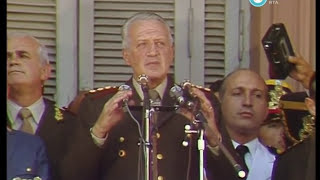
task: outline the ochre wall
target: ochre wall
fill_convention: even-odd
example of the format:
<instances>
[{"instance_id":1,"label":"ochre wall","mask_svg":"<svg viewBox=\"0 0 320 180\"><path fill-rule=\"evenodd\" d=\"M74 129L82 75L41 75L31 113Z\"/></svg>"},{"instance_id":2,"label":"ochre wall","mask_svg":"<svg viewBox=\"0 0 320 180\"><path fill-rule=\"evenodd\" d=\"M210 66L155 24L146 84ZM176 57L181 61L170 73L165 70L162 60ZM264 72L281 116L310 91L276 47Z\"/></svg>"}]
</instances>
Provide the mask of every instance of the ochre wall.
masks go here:
<instances>
[{"instance_id":1,"label":"ochre wall","mask_svg":"<svg viewBox=\"0 0 320 180\"><path fill-rule=\"evenodd\" d=\"M251 6L251 37L250 54L251 58L250 67L259 72L265 79L269 79L268 70L268 62L261 43L262 38L272 23L284 23L288 33L295 52L297 54L299 54L312 64L315 71L315 57L316 53L315 48L315 40L316 36L315 31L316 24L315 23L315 0L281 0L273 1L269 0L263 7L255 7ZM292 86L295 91L303 90L302 86L297 82L289 77L285 80ZM274 4L270 4L270 2L278 2Z\"/></svg>"}]
</instances>

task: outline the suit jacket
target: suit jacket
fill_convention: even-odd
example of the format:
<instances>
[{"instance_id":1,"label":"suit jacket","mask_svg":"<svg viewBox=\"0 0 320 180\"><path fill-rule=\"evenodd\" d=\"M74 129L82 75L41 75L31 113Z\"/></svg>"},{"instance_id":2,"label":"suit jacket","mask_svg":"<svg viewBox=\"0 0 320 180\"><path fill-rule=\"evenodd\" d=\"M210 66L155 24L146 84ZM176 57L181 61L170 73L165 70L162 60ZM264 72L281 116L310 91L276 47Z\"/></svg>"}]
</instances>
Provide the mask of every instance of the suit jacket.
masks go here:
<instances>
[{"instance_id":1,"label":"suit jacket","mask_svg":"<svg viewBox=\"0 0 320 180\"><path fill-rule=\"evenodd\" d=\"M45 110L42 116L35 134L41 137L44 142L48 152L49 161L51 165L52 179L55 180L61 180L60 173L60 169L68 168L63 165L62 161L66 153L69 144L71 144L71 135L73 132L75 124L77 123L75 117L70 113L59 108L55 106L55 102L44 98L45 106Z\"/></svg>"},{"instance_id":2,"label":"suit jacket","mask_svg":"<svg viewBox=\"0 0 320 180\"><path fill-rule=\"evenodd\" d=\"M39 176L44 180L49 180L50 177L49 172L49 162L47 157L47 153L43 142L40 137L32 135L18 131L12 130L7 132L7 179L11 180L15 177L22 177L27 178Z\"/></svg>"},{"instance_id":3,"label":"suit jacket","mask_svg":"<svg viewBox=\"0 0 320 180\"><path fill-rule=\"evenodd\" d=\"M207 151L206 168L208 179L221 180L239 180L241 179L238 175L236 170L224 153L220 151L219 156ZM271 172L273 164L275 159L273 155L269 152L268 148L264 146L259 142L255 153L255 157L253 157L253 161L247 175L247 180L253 180L258 178L256 177L260 177L270 176L272 172ZM222 143L234 159L241 167L245 166L241 159L237 153L232 143L232 141L224 125L222 120L220 126L220 131L222 135ZM271 168L267 169L260 166L261 162L266 162L264 163Z\"/></svg>"},{"instance_id":4,"label":"suit jacket","mask_svg":"<svg viewBox=\"0 0 320 180\"><path fill-rule=\"evenodd\" d=\"M227 158L223 152L219 150L219 155L216 155L212 153L207 149L206 166L206 173L209 179L222 180L226 179L227 180L237 180L241 178L238 178L237 173L230 161ZM237 154L230 138L229 134L228 134L223 122L221 122L220 125L220 130L222 137L222 143L237 163L242 167L244 167L244 165L240 158Z\"/></svg>"},{"instance_id":5,"label":"suit jacket","mask_svg":"<svg viewBox=\"0 0 320 180\"><path fill-rule=\"evenodd\" d=\"M281 180L285 179L296 180L312 180L316 179L316 175L315 166L316 163L315 150L316 149L315 144L316 142L315 131L310 137L296 145L292 147L284 153L278 156L275 162L273 172L272 180Z\"/></svg>"},{"instance_id":6,"label":"suit jacket","mask_svg":"<svg viewBox=\"0 0 320 180\"><path fill-rule=\"evenodd\" d=\"M138 126L126 112L122 121L114 127L109 133L105 145L101 148L94 144L89 130L94 124L100 114L105 103L116 93L117 89L106 88L106 90L101 90L93 93L89 93L83 100L79 110L79 121L83 122L83 126L79 127L74 140L73 149L67 157L68 163L71 167L64 174L66 179L88 180L90 179L105 180L113 179L122 180L137 179L138 165L138 160L140 157L143 161L143 155L139 154L139 139ZM162 112L158 115L158 121L155 127L157 130L157 145L158 175L167 180L182 180L186 179L195 180L199 178L198 165L198 153L196 145L195 136L190 137L190 146L185 147L181 144L186 137L184 130L184 125L189 124L189 120L174 111ZM173 106L175 102L169 95L169 90L174 84L173 79L169 77L168 82L162 101L162 106ZM142 113L141 109L132 109L133 116L137 119L141 125ZM136 105L140 104L141 100L134 88L132 99ZM126 84L132 87L132 78ZM214 103L218 103L217 99ZM190 169L188 172L188 166ZM142 178L145 176L142 174Z\"/></svg>"}]
</instances>

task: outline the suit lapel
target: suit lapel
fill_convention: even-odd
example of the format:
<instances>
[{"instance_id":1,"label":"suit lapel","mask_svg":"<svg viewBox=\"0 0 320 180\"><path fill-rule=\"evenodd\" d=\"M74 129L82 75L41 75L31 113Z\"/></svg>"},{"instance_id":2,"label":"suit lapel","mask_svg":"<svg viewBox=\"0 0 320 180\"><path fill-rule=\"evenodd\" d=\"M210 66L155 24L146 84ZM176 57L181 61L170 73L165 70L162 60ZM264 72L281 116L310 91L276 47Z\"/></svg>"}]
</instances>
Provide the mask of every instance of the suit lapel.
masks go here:
<instances>
[{"instance_id":1,"label":"suit lapel","mask_svg":"<svg viewBox=\"0 0 320 180\"><path fill-rule=\"evenodd\" d=\"M54 114L54 110L53 105L54 107L54 102L50 101L51 100L44 99L45 105L45 110L42 116L41 117L38 128L37 129L35 134L40 136L43 137L42 135L46 134L46 131L54 126L52 126L52 121L49 115L52 114Z\"/></svg>"}]
</instances>

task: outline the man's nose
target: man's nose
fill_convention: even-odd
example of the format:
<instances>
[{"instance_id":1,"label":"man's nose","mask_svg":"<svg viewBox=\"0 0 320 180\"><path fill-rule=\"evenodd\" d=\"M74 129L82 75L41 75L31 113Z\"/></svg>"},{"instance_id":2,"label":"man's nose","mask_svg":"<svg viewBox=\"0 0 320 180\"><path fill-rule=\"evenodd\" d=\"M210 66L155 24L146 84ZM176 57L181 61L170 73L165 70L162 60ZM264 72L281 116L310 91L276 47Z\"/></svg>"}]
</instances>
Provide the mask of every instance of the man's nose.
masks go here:
<instances>
[{"instance_id":1,"label":"man's nose","mask_svg":"<svg viewBox=\"0 0 320 180\"><path fill-rule=\"evenodd\" d=\"M158 55L159 52L156 44L155 43L151 43L148 50L148 55L153 56Z\"/></svg>"},{"instance_id":2,"label":"man's nose","mask_svg":"<svg viewBox=\"0 0 320 180\"><path fill-rule=\"evenodd\" d=\"M248 106L252 106L252 98L250 94L246 93L244 96L243 103L244 105Z\"/></svg>"},{"instance_id":3,"label":"man's nose","mask_svg":"<svg viewBox=\"0 0 320 180\"><path fill-rule=\"evenodd\" d=\"M11 65L19 63L20 59L19 61L19 55L18 57L16 53L11 53L13 54L7 54L7 63Z\"/></svg>"}]
</instances>

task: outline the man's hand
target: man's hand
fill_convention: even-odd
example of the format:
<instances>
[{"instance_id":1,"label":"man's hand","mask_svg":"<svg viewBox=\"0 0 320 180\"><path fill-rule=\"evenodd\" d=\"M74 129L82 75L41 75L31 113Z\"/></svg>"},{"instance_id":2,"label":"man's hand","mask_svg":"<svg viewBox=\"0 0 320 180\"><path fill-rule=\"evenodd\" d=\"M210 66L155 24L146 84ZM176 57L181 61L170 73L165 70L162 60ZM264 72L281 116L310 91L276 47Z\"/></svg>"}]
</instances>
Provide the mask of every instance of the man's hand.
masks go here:
<instances>
[{"instance_id":1,"label":"man's hand","mask_svg":"<svg viewBox=\"0 0 320 180\"><path fill-rule=\"evenodd\" d=\"M116 93L113 97L106 102L102 111L97 121L93 127L92 132L93 134L99 138L103 138L106 137L106 136L113 126L117 124L122 118L124 113L122 107L123 101L124 99L128 99L132 95L132 91L130 90L123 90L125 91L120 91Z\"/></svg>"},{"instance_id":2,"label":"man's hand","mask_svg":"<svg viewBox=\"0 0 320 180\"><path fill-rule=\"evenodd\" d=\"M205 134L207 138L209 144L213 147L217 145L217 141L221 142L222 138L220 133L217 127L214 111L214 110L210 102L202 91L197 88L193 87L190 91L191 91L190 94L194 97L199 99L200 103L200 110L207 121L208 122L204 124L205 130ZM184 108L185 109L181 109L180 113L192 121L194 120L194 113L189 111L188 110Z\"/></svg>"},{"instance_id":3,"label":"man's hand","mask_svg":"<svg viewBox=\"0 0 320 180\"><path fill-rule=\"evenodd\" d=\"M314 72L311 66L303 57L299 56L289 56L288 60L289 62L294 64L294 68L293 69L289 74L290 77L296 80L302 84L304 88L309 89L309 83L312 76Z\"/></svg>"}]
</instances>

